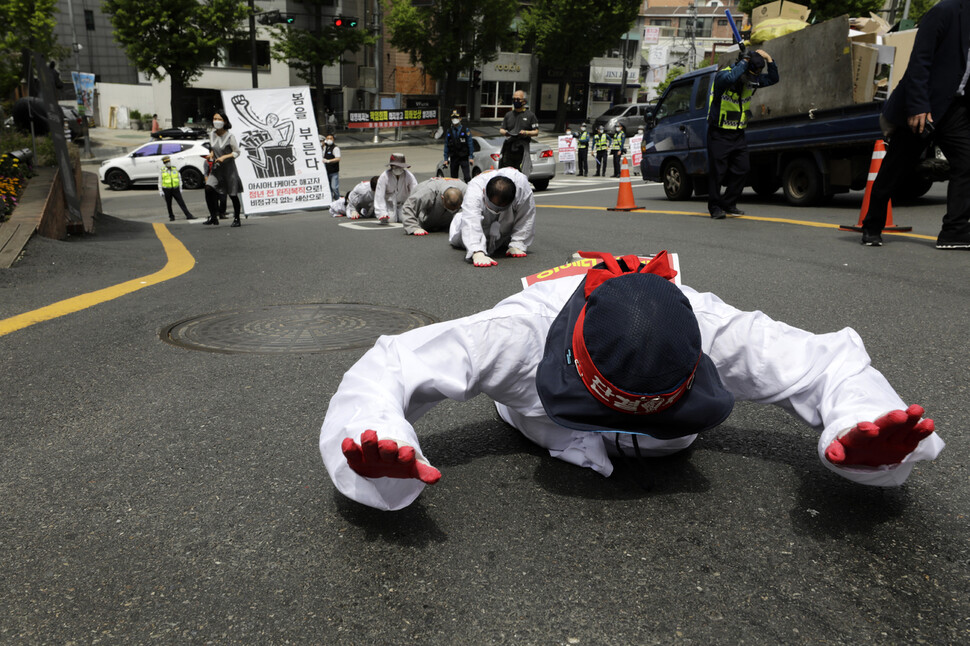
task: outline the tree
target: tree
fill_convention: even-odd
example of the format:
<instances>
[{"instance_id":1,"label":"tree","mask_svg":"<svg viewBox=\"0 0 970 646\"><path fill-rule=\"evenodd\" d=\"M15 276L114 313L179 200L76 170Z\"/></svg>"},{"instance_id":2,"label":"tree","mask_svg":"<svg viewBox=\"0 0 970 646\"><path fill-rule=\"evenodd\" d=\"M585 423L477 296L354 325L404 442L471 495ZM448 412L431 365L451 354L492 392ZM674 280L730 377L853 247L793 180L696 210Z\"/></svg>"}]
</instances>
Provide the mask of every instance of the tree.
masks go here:
<instances>
[{"instance_id":1,"label":"tree","mask_svg":"<svg viewBox=\"0 0 970 646\"><path fill-rule=\"evenodd\" d=\"M524 15L520 31L524 39L534 43L534 50L539 59L547 62L555 61L555 66L563 72L559 83L556 131L564 130L566 116L566 105L567 79L587 66L592 58L603 55L606 51L620 43L623 35L630 29L637 17L641 4L640 0L536 0ZM581 16L581 19L564 20L563 16Z\"/></svg>"},{"instance_id":2,"label":"tree","mask_svg":"<svg viewBox=\"0 0 970 646\"><path fill-rule=\"evenodd\" d=\"M324 103L323 90L323 68L338 62L345 51L356 51L366 44L372 44L376 41L364 28L335 27L327 16L328 23L324 26L324 16L321 10L321 6L333 7L333 0L304 0L304 6L309 12L310 29L302 29L289 25L279 25L274 28L275 41L272 51L272 56L275 60L286 63L297 72L298 76L314 88L315 95L314 104L318 122L322 122L322 112Z\"/></svg>"},{"instance_id":3,"label":"tree","mask_svg":"<svg viewBox=\"0 0 970 646\"><path fill-rule=\"evenodd\" d=\"M877 12L884 4L884 0L800 0L799 4L807 5L812 11L810 19L819 22L847 14L852 17L868 17L870 12ZM749 16L754 8L768 3L773 0L740 0L739 9Z\"/></svg>"},{"instance_id":4,"label":"tree","mask_svg":"<svg viewBox=\"0 0 970 646\"><path fill-rule=\"evenodd\" d=\"M393 46L409 54L412 64L419 63L432 78L444 81L443 102L439 116L444 124L447 118L446 108L457 103L458 73L495 59L499 48L509 46L515 41L511 28L518 8L518 0L491 0L487 2L470 2L466 0L431 0L429 7L414 7L409 0L388 0L388 11L385 15L385 23L391 36L390 41Z\"/></svg>"},{"instance_id":5,"label":"tree","mask_svg":"<svg viewBox=\"0 0 970 646\"><path fill-rule=\"evenodd\" d=\"M25 76L23 51L27 50L40 52L46 59L55 60L63 56L66 52L65 48L59 45L53 31L56 21L54 15L57 10L57 0L0 0L0 34L4 34L0 40L0 97L7 97Z\"/></svg>"},{"instance_id":6,"label":"tree","mask_svg":"<svg viewBox=\"0 0 970 646\"><path fill-rule=\"evenodd\" d=\"M685 73L686 69L679 67L674 67L669 69L663 81L657 84L656 91L658 97L662 95L671 82Z\"/></svg>"},{"instance_id":7,"label":"tree","mask_svg":"<svg viewBox=\"0 0 970 646\"><path fill-rule=\"evenodd\" d=\"M104 0L103 10L110 15L115 39L125 50L128 58L137 69L160 81L167 76L171 82L171 108L173 125L181 125L187 116L185 90L190 82L200 75L203 66L219 59L222 49L241 36L240 22L250 14L247 4L238 0L164 0L160 2L147 2L143 0Z\"/></svg>"}]
</instances>

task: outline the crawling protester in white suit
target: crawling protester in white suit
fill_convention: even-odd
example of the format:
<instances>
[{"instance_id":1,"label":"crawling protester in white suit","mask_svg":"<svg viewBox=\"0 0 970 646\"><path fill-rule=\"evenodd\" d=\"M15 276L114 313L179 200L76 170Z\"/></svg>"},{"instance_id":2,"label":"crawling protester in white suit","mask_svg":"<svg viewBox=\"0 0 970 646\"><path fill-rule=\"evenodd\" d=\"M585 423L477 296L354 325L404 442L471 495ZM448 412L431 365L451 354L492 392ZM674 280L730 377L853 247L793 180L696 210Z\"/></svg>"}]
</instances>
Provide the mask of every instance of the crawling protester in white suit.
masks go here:
<instances>
[{"instance_id":1,"label":"crawling protester in white suit","mask_svg":"<svg viewBox=\"0 0 970 646\"><path fill-rule=\"evenodd\" d=\"M366 180L359 183L346 195L346 212L349 219L374 218L374 190L378 181L378 176L374 176L370 180Z\"/></svg>"},{"instance_id":2,"label":"crawling protester in white suit","mask_svg":"<svg viewBox=\"0 0 970 646\"><path fill-rule=\"evenodd\" d=\"M404 205L411 193L418 186L415 176L409 171L404 154L390 154L388 168L378 178L374 192L374 205L375 215L381 223L394 222L401 222Z\"/></svg>"},{"instance_id":3,"label":"crawling protester in white suit","mask_svg":"<svg viewBox=\"0 0 970 646\"><path fill-rule=\"evenodd\" d=\"M519 258L524 257L534 240L535 206L533 191L526 175L511 167L487 171L471 179L466 190L461 210L452 220L449 231L449 242L453 247L466 250L466 260L470 261L477 267L489 267L499 264L491 257L503 252L506 256Z\"/></svg>"},{"instance_id":4,"label":"crawling protester in white suit","mask_svg":"<svg viewBox=\"0 0 970 646\"><path fill-rule=\"evenodd\" d=\"M917 461L933 460L945 445L920 405L907 406L880 372L873 368L859 335L852 329L817 335L773 320L761 312L738 311L714 296L669 281L676 274L665 251L645 265L635 256L580 253L603 261L586 274L537 283L484 312L383 338L347 372L331 401L320 435L320 451L336 489L353 500L383 510L403 509L442 476L423 455L412 423L445 398L464 402L483 392L493 399L502 419L557 458L608 476L614 471L610 455L660 456L680 451L728 418L736 399L781 406L820 431L817 452L823 466L850 480L872 486L901 486Z\"/></svg>"}]
</instances>

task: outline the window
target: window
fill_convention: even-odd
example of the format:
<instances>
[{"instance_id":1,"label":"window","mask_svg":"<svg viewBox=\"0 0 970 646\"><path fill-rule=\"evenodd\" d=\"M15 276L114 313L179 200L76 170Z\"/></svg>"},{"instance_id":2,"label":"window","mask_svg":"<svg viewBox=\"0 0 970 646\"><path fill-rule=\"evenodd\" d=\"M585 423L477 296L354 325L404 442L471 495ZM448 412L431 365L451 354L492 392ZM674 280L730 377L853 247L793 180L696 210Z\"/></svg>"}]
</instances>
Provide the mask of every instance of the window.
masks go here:
<instances>
[{"instance_id":1,"label":"window","mask_svg":"<svg viewBox=\"0 0 970 646\"><path fill-rule=\"evenodd\" d=\"M251 69L251 55L250 44L248 40L241 40L233 43L222 50L219 60L212 63L212 67L220 67L230 69ZM261 71L270 71L270 42L263 40L256 40L256 55L257 69Z\"/></svg>"},{"instance_id":2,"label":"window","mask_svg":"<svg viewBox=\"0 0 970 646\"><path fill-rule=\"evenodd\" d=\"M84 10L84 19L86 28L89 32L95 30L94 14L92 10Z\"/></svg>"},{"instance_id":3,"label":"window","mask_svg":"<svg viewBox=\"0 0 970 646\"><path fill-rule=\"evenodd\" d=\"M651 19L650 24L653 26L667 26L667 27L671 26L671 19Z\"/></svg>"},{"instance_id":4,"label":"window","mask_svg":"<svg viewBox=\"0 0 970 646\"><path fill-rule=\"evenodd\" d=\"M159 154L158 152L159 144L150 144L142 147L132 153L132 157L141 157L154 156Z\"/></svg>"},{"instance_id":5,"label":"window","mask_svg":"<svg viewBox=\"0 0 970 646\"><path fill-rule=\"evenodd\" d=\"M693 88L693 83L685 83L670 88L666 98L663 103L659 106L657 113L658 120L676 115L689 112L690 106L691 92Z\"/></svg>"},{"instance_id":6,"label":"window","mask_svg":"<svg viewBox=\"0 0 970 646\"><path fill-rule=\"evenodd\" d=\"M709 92L711 76L707 76L700 79L694 105L695 110L706 110L709 102Z\"/></svg>"},{"instance_id":7,"label":"window","mask_svg":"<svg viewBox=\"0 0 970 646\"><path fill-rule=\"evenodd\" d=\"M165 155L170 155L180 153L183 149L183 145L176 143L162 143L161 146L160 154Z\"/></svg>"}]
</instances>

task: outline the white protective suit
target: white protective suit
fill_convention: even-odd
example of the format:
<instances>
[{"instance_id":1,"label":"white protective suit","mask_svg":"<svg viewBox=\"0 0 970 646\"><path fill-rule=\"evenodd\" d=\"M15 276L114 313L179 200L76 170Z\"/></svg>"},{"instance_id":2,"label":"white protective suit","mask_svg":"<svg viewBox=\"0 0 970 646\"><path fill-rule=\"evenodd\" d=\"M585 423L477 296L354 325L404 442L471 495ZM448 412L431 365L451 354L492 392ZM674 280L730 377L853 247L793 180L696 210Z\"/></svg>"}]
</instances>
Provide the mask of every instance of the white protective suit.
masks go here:
<instances>
[{"instance_id":1,"label":"white protective suit","mask_svg":"<svg viewBox=\"0 0 970 646\"><path fill-rule=\"evenodd\" d=\"M483 172L468 183L461 209L452 220L449 232L449 241L453 247L466 249L466 259L470 259L476 251L481 251L490 256L498 249L507 246L526 251L534 240L535 206L533 191L526 175L511 167ZM516 185L516 195L510 207L495 215L483 207L486 183L496 176L508 176Z\"/></svg>"},{"instance_id":2,"label":"white protective suit","mask_svg":"<svg viewBox=\"0 0 970 646\"><path fill-rule=\"evenodd\" d=\"M389 168L380 175L374 193L374 205L375 217L379 218L388 217L390 222L400 222L404 204L417 185L416 177L406 168L401 176L394 176Z\"/></svg>"},{"instance_id":3,"label":"white protective suit","mask_svg":"<svg viewBox=\"0 0 970 646\"><path fill-rule=\"evenodd\" d=\"M348 195L346 199L346 205L347 215L353 217L356 213L359 217L366 218L374 217L374 195L368 179L357 184Z\"/></svg>"},{"instance_id":4,"label":"white protective suit","mask_svg":"<svg viewBox=\"0 0 970 646\"><path fill-rule=\"evenodd\" d=\"M617 434L576 431L556 425L547 417L536 390L535 377L550 326L583 277L574 276L538 283L478 314L409 331L399 336L384 336L347 372L331 402L321 430L320 447L323 461L338 491L356 501L382 510L399 510L414 501L426 485L417 479L362 478L348 466L340 446L345 437L359 442L362 432L373 428L380 438L414 446L418 459L424 459L412 423L443 399L468 400L483 392L494 400L501 418L555 457L609 477L613 469L607 450ZM761 312L743 312L724 303L714 295L682 286L699 324L703 350L712 360L725 387L739 400L781 405L821 432L816 450L824 466L855 482L877 486L902 485L917 461L935 459L945 444L934 432L899 464L875 468L837 467L824 458L824 451L842 430L906 406L881 373L872 367L859 335L849 327L834 333L816 335L773 320ZM663 455L688 447L697 436L693 435L665 441L639 435L642 454ZM621 444L631 448L630 435L618 434Z\"/></svg>"}]
</instances>

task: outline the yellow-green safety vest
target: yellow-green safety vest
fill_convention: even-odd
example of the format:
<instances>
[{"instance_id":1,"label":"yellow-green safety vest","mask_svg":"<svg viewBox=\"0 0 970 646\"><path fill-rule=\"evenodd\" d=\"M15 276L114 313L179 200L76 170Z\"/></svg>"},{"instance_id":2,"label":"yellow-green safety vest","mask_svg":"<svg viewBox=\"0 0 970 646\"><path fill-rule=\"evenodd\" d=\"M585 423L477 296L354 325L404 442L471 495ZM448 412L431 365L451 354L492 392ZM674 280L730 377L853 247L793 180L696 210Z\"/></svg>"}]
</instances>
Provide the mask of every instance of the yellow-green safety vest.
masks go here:
<instances>
[{"instance_id":1,"label":"yellow-green safety vest","mask_svg":"<svg viewBox=\"0 0 970 646\"><path fill-rule=\"evenodd\" d=\"M597 151L603 151L608 150L610 141L609 136L605 133L597 133L594 137L594 149Z\"/></svg>"},{"instance_id":2,"label":"yellow-green safety vest","mask_svg":"<svg viewBox=\"0 0 970 646\"><path fill-rule=\"evenodd\" d=\"M171 168L163 167L161 172L162 186L164 188L178 188L180 183L179 171L174 166Z\"/></svg>"},{"instance_id":3,"label":"yellow-green safety vest","mask_svg":"<svg viewBox=\"0 0 970 646\"><path fill-rule=\"evenodd\" d=\"M724 91L721 96L717 121L715 125L721 129L738 130L746 128L750 110L754 89L744 83L740 96L736 90L736 83ZM714 83L712 82L710 91L708 108L709 112L714 101ZM723 71L728 71L732 68L728 64Z\"/></svg>"}]
</instances>

